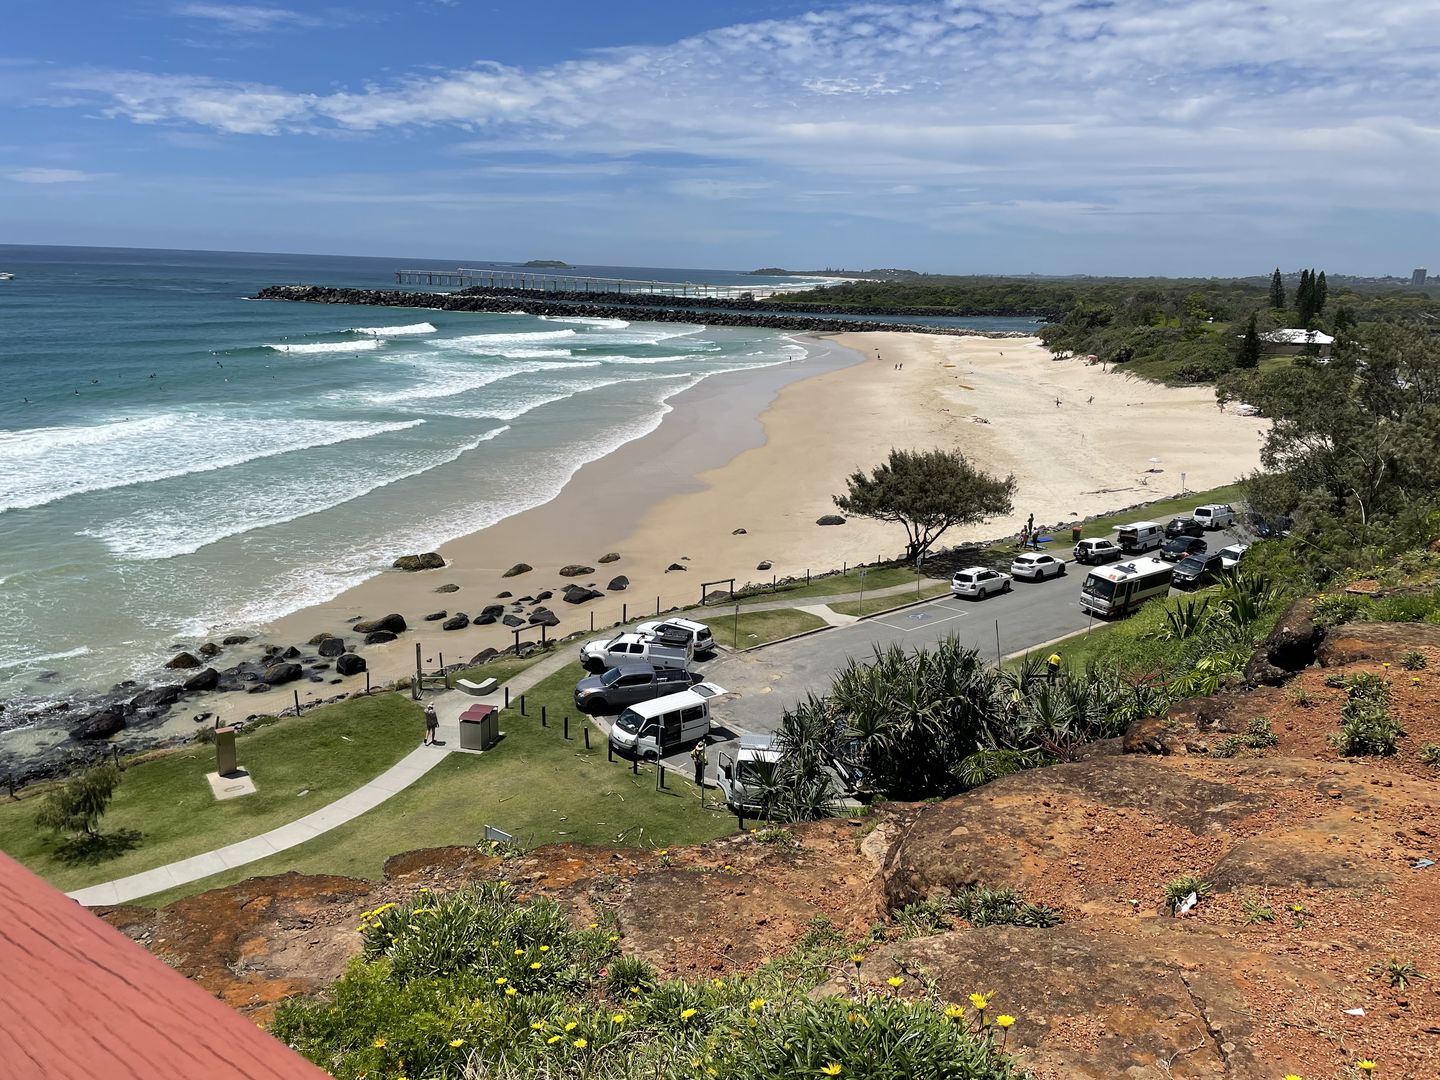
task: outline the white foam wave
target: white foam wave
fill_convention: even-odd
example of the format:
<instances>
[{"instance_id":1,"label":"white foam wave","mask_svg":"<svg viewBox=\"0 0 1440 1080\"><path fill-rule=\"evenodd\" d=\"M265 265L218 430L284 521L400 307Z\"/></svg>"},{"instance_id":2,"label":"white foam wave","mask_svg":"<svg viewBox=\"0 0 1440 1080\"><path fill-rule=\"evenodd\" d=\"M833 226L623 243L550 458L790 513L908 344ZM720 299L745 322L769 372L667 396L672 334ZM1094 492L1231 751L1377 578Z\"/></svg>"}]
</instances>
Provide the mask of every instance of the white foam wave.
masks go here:
<instances>
[{"instance_id":1,"label":"white foam wave","mask_svg":"<svg viewBox=\"0 0 1440 1080\"><path fill-rule=\"evenodd\" d=\"M6 659L0 660L0 670L36 666L54 661L74 658L90 654L91 650L87 645L64 651L25 657L18 659Z\"/></svg>"},{"instance_id":2,"label":"white foam wave","mask_svg":"<svg viewBox=\"0 0 1440 1080\"><path fill-rule=\"evenodd\" d=\"M542 315L538 317L543 321L573 324L614 329L623 329L632 325L629 321L618 318L594 317L566 317Z\"/></svg>"},{"instance_id":3,"label":"white foam wave","mask_svg":"<svg viewBox=\"0 0 1440 1080\"><path fill-rule=\"evenodd\" d=\"M605 355L601 362L605 364L624 365L649 365L674 362L702 360L706 358L695 354L671 354L647 357L643 356L632 356L624 354Z\"/></svg>"},{"instance_id":4,"label":"white foam wave","mask_svg":"<svg viewBox=\"0 0 1440 1080\"><path fill-rule=\"evenodd\" d=\"M446 346L458 346L478 349L487 346L527 345L545 341L557 341L577 337L576 330L564 329L555 331L540 331L488 334L465 335L444 339L436 343Z\"/></svg>"},{"instance_id":5,"label":"white foam wave","mask_svg":"<svg viewBox=\"0 0 1440 1080\"><path fill-rule=\"evenodd\" d=\"M359 401L374 405L394 405L400 403L428 402L454 397L477 390L499 381L524 374L601 366L599 361L580 360L576 361L480 364L472 362L436 359L408 362L422 374L421 382L393 390L371 391L361 395Z\"/></svg>"},{"instance_id":6,"label":"white foam wave","mask_svg":"<svg viewBox=\"0 0 1440 1080\"><path fill-rule=\"evenodd\" d=\"M424 420L367 423L235 416L222 413L188 412L113 421L85 427L47 428L0 434L0 511L35 508L72 496L212 471L295 451L363 439L416 426Z\"/></svg>"},{"instance_id":7,"label":"white foam wave","mask_svg":"<svg viewBox=\"0 0 1440 1080\"><path fill-rule=\"evenodd\" d=\"M541 388L537 392L504 405L493 403L468 409L463 407L443 410L442 415L468 419L489 419L513 421L543 406L570 399L587 392L621 384L642 383L668 379L693 378L694 372L631 377L606 377L590 380L580 380L562 387Z\"/></svg>"},{"instance_id":8,"label":"white foam wave","mask_svg":"<svg viewBox=\"0 0 1440 1080\"><path fill-rule=\"evenodd\" d=\"M398 326L370 327L360 327L352 328L347 332L374 337L387 337L417 335L435 333L437 329L434 325L428 322Z\"/></svg>"},{"instance_id":9,"label":"white foam wave","mask_svg":"<svg viewBox=\"0 0 1440 1080\"><path fill-rule=\"evenodd\" d=\"M377 338L372 339L334 343L266 343L265 347L280 353L305 354L348 353L374 350L383 346L384 340Z\"/></svg>"},{"instance_id":10,"label":"white foam wave","mask_svg":"<svg viewBox=\"0 0 1440 1080\"><path fill-rule=\"evenodd\" d=\"M416 477L455 460L510 429L505 424L451 449L429 454L388 473L378 472L370 462L327 486L327 496L317 499L313 477L299 475L270 478L257 486L252 500L232 487L208 503L197 499L188 504L183 519L165 507L109 521L103 526L79 531L78 535L100 540L114 556L129 561L155 561L189 555L220 541L268 527L278 526L332 509L400 481Z\"/></svg>"}]
</instances>

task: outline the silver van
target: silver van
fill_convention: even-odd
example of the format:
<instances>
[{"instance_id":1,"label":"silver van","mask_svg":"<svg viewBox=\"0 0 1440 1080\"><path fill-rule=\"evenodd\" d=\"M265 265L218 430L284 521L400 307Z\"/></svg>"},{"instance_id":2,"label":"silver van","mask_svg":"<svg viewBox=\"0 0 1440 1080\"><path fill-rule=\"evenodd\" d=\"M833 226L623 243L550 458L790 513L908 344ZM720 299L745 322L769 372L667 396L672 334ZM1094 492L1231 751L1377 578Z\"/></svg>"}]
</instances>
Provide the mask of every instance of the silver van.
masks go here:
<instances>
[{"instance_id":1,"label":"silver van","mask_svg":"<svg viewBox=\"0 0 1440 1080\"><path fill-rule=\"evenodd\" d=\"M611 729L609 740L614 750L646 759L658 759L707 736L710 729L710 699L727 691L712 683L700 682L688 690L636 704L624 710Z\"/></svg>"},{"instance_id":2,"label":"silver van","mask_svg":"<svg viewBox=\"0 0 1440 1080\"><path fill-rule=\"evenodd\" d=\"M1153 521L1139 521L1119 527L1117 534L1118 544L1125 554L1139 554L1159 548L1165 539L1163 526Z\"/></svg>"}]
</instances>

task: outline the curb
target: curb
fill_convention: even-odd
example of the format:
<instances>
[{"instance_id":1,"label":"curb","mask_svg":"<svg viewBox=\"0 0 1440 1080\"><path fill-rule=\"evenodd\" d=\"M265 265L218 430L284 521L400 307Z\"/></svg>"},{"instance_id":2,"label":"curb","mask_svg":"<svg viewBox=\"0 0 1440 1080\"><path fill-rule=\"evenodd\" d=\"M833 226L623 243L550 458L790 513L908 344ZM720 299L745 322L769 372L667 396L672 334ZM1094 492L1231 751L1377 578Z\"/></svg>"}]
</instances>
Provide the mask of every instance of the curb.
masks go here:
<instances>
[{"instance_id":1,"label":"curb","mask_svg":"<svg viewBox=\"0 0 1440 1080\"><path fill-rule=\"evenodd\" d=\"M1093 627L1086 627L1031 646L1025 649L1007 654L1002 657L1001 663L1007 662L1014 659L1023 657L1033 652L1047 648L1064 642L1079 636L1088 634ZM1109 622L1102 625L1115 625Z\"/></svg>"}]
</instances>

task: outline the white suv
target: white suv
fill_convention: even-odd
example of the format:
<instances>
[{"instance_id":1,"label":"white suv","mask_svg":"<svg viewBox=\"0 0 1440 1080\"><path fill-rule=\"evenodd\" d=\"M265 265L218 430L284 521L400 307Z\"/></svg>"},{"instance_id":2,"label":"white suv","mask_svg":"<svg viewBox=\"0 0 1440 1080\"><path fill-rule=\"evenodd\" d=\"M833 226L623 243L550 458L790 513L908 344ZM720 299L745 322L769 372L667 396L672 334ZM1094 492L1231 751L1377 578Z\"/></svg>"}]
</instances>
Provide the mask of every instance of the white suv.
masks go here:
<instances>
[{"instance_id":1,"label":"white suv","mask_svg":"<svg viewBox=\"0 0 1440 1080\"><path fill-rule=\"evenodd\" d=\"M977 566L958 571L952 576L951 591L954 596L983 599L993 594L1008 592L1011 588L1011 578L1009 574Z\"/></svg>"},{"instance_id":2,"label":"white suv","mask_svg":"<svg viewBox=\"0 0 1440 1080\"><path fill-rule=\"evenodd\" d=\"M1022 553L1015 558L1010 567L1010 571L1014 578L1032 581L1040 581L1050 577L1057 577L1065 573L1065 562L1048 553Z\"/></svg>"},{"instance_id":3,"label":"white suv","mask_svg":"<svg viewBox=\"0 0 1440 1080\"><path fill-rule=\"evenodd\" d=\"M1232 506L1228 504L1208 504L1196 508L1191 515L1204 529L1213 530L1231 526L1235 523L1237 516Z\"/></svg>"}]
</instances>

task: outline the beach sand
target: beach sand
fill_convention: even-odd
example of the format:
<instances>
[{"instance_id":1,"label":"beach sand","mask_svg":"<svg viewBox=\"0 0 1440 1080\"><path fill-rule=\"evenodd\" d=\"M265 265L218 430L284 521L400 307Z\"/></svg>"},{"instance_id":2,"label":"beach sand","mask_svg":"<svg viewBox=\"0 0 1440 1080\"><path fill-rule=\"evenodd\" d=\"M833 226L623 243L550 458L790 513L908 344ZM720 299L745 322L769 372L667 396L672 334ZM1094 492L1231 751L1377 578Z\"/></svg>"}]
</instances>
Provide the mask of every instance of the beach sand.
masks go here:
<instances>
[{"instance_id":1,"label":"beach sand","mask_svg":"<svg viewBox=\"0 0 1440 1080\"><path fill-rule=\"evenodd\" d=\"M582 468L554 501L441 547L449 566L432 572L383 574L322 605L306 609L263 629L259 641L300 644L321 630L344 635L352 618L404 614L412 629L395 643L363 649L376 684L413 673L417 641L427 667L463 661L486 647L504 648L515 640L507 628L492 625L445 633L422 616L440 610L475 615L504 589L523 597L551 589L557 595L544 603L564 620L551 637L591 627L619 621L624 602L630 617L699 601L702 582L734 578L737 584L893 557L904 549L901 527L857 519L842 526L817 527L849 473L878 464L892 448L959 447L976 465L1018 481L1012 516L946 534L940 544L1015 534L1030 514L1046 526L1180 492L1210 488L1231 482L1257 466L1266 421L1219 412L1209 388L1167 388L1072 359L1054 360L1036 339L849 333L805 342L811 355L791 365L715 377L672 399L672 410L655 431ZM167 720L179 732L191 727L186 716L204 707L227 719L286 707L294 686L264 694L209 697ZM577 607L561 602L559 567L572 562L596 568L575 581L603 589L614 575L625 574L631 587ZM302 702L364 685L363 675L336 686L299 682ZM503 569L523 560L535 570L502 580ZM603 566L597 559L611 550L622 558ZM461 586L457 593L436 594L445 582Z\"/></svg>"}]
</instances>

